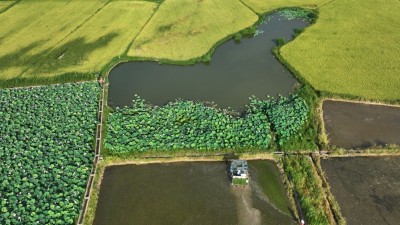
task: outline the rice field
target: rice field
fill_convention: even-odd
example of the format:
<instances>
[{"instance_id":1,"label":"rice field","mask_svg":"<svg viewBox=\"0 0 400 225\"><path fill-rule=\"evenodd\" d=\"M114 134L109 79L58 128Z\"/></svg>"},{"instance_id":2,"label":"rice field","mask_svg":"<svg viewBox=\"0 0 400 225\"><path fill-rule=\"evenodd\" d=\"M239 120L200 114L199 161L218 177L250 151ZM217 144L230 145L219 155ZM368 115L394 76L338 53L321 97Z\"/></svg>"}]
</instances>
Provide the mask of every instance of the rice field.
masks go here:
<instances>
[{"instance_id":1,"label":"rice field","mask_svg":"<svg viewBox=\"0 0 400 225\"><path fill-rule=\"evenodd\" d=\"M22 74L35 63L38 57L45 54L66 37L100 8L104 6L105 3L98 1L88 1L83 4L79 1L22 1L0 15L0 43L0 73L2 79L8 79L17 77Z\"/></svg>"},{"instance_id":2,"label":"rice field","mask_svg":"<svg viewBox=\"0 0 400 225\"><path fill-rule=\"evenodd\" d=\"M247 7L239 1L225 0L165 0L137 38L128 52L128 56L155 59L164 59L174 61L183 61L198 58L204 55L217 43L230 35L248 27L252 25L258 20L258 16Z\"/></svg>"},{"instance_id":3,"label":"rice field","mask_svg":"<svg viewBox=\"0 0 400 225\"><path fill-rule=\"evenodd\" d=\"M97 72L114 58L124 53L132 41L153 13L157 4L149 2L135 1L119 1L107 3L103 1L85 1L85 5L80 1L22 1L0 15L0 62L0 80L5 80L19 78L34 78L49 77L67 73L92 73Z\"/></svg>"},{"instance_id":4,"label":"rice field","mask_svg":"<svg viewBox=\"0 0 400 225\"><path fill-rule=\"evenodd\" d=\"M138 34L141 29L146 23L156 8L158 4L142 1L116 1L108 4L87 22L56 46L46 55L40 58L40 66L35 67L24 74L23 76L30 76L30 74L53 75L55 70L59 73L77 72L82 73L94 73L99 71L109 62L115 57L125 57L124 53L132 41Z\"/></svg>"},{"instance_id":5,"label":"rice field","mask_svg":"<svg viewBox=\"0 0 400 225\"><path fill-rule=\"evenodd\" d=\"M309 1L301 0L243 0L241 1L257 13L262 14L275 9L285 7L305 7L310 8L308 7L314 8L319 7L331 1L332 0L307 0Z\"/></svg>"},{"instance_id":6,"label":"rice field","mask_svg":"<svg viewBox=\"0 0 400 225\"><path fill-rule=\"evenodd\" d=\"M325 93L348 97L391 102L398 102L400 98L400 44L400 25L400 5L398 0L369 0L361 2L356 0L337 0L320 8L319 18L314 26L310 27L294 41L281 48L281 54L289 64L293 66L313 87Z\"/></svg>"},{"instance_id":7,"label":"rice field","mask_svg":"<svg viewBox=\"0 0 400 225\"><path fill-rule=\"evenodd\" d=\"M0 13L1 13L9 7L15 2L13 1L0 1Z\"/></svg>"}]
</instances>

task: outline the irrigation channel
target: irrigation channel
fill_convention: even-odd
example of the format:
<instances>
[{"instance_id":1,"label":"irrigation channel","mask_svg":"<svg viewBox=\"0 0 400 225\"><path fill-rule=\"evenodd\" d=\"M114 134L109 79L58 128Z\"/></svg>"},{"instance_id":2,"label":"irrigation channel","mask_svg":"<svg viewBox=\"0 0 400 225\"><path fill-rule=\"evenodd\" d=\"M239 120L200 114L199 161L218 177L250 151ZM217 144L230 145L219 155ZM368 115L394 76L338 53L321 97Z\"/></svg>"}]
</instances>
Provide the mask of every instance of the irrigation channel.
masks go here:
<instances>
[{"instance_id":1,"label":"irrigation channel","mask_svg":"<svg viewBox=\"0 0 400 225\"><path fill-rule=\"evenodd\" d=\"M400 106L392 106L372 104L367 104L352 102L327 100L323 102L323 115L326 131L330 140L330 144L343 148L349 149L366 148L374 146L383 146L391 144L395 144L400 145Z\"/></svg>"},{"instance_id":2,"label":"irrigation channel","mask_svg":"<svg viewBox=\"0 0 400 225\"><path fill-rule=\"evenodd\" d=\"M222 161L214 162L186 162L134 165L110 166L106 168L101 185L99 199L96 212L94 224L98 225L105 224L123 225L136 224L243 224L275 224L296 224L290 213L288 203L281 179L279 171L274 162L270 160L249 161L251 181L249 187L234 187L230 184L227 173L228 164Z\"/></svg>"},{"instance_id":3,"label":"irrigation channel","mask_svg":"<svg viewBox=\"0 0 400 225\"><path fill-rule=\"evenodd\" d=\"M91 172L87 182L84 198L82 203L81 208L77 222L77 225L82 225L87 211L89 201L92 188L94 181L95 176L97 167L97 164L100 158L101 145L102 131L103 118L104 102L105 84L102 82L100 82L101 88L101 93L99 99L99 105L97 117L96 136L94 148L95 154L93 161L92 166Z\"/></svg>"},{"instance_id":4,"label":"irrigation channel","mask_svg":"<svg viewBox=\"0 0 400 225\"><path fill-rule=\"evenodd\" d=\"M258 26L256 36L249 38L243 37L240 43L232 39L224 43L216 49L209 64L201 63L189 66L168 65L155 62L131 62L119 64L110 71L109 78L110 83L108 105L115 107L120 107L130 105L135 93L154 105L163 105L168 102L179 98L187 100L214 102L221 108L229 107L240 111L248 102L248 98L253 95L264 100L266 95L275 96L279 94L288 95L293 89L297 81L291 74L272 54L272 49L276 47L276 40L283 37L286 41L292 39L296 29L301 29L307 26L308 22L298 19L288 20L276 13L274 13Z\"/></svg>"},{"instance_id":5,"label":"irrigation channel","mask_svg":"<svg viewBox=\"0 0 400 225\"><path fill-rule=\"evenodd\" d=\"M387 156L383 157L356 157L332 158L321 160L321 165L325 173L332 192L341 207L341 211L346 219L348 225L369 224L377 224L398 225L400 221L399 219L400 205L400 157Z\"/></svg>"}]
</instances>

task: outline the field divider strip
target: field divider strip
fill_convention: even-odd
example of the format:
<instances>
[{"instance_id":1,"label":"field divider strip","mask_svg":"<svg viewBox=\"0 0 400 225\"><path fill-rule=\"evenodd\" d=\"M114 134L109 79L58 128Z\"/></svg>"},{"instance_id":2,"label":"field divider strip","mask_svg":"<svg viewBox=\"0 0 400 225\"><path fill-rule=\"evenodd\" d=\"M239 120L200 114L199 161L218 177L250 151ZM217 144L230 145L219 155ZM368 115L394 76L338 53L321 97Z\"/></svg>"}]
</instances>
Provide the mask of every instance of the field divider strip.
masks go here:
<instances>
[{"instance_id":1,"label":"field divider strip","mask_svg":"<svg viewBox=\"0 0 400 225\"><path fill-rule=\"evenodd\" d=\"M319 168L321 168L316 164L318 163L315 157L320 157L317 155L313 156L312 154L308 157L311 163L311 167L313 168L315 174L320 181L322 186L321 188L322 188L324 195L325 203L329 209L329 213L328 218L332 219L334 220L329 222L333 222L337 225L344 225L346 224L340 213L335 211L329 197L330 196L330 192L328 184L322 172Z\"/></svg>"},{"instance_id":2,"label":"field divider strip","mask_svg":"<svg viewBox=\"0 0 400 225\"><path fill-rule=\"evenodd\" d=\"M153 13L142 27L138 33L129 44L127 48L123 54L126 56L127 56L130 49L133 44L138 37L142 32L147 25L157 12L162 3L158 3L156 8L155 8Z\"/></svg>"},{"instance_id":3,"label":"field divider strip","mask_svg":"<svg viewBox=\"0 0 400 225\"><path fill-rule=\"evenodd\" d=\"M76 224L78 225L82 225L88 208L88 204L90 199L91 194L91 190L93 186L94 181L97 168L98 161L100 160L101 144L103 120L103 114L105 90L105 85L104 83L100 83L102 89L99 100L99 106L97 114L97 120L96 131L95 135L96 135L94 148L95 154L93 160L91 172L88 178L87 184L86 186L84 198L82 203L82 207L79 214Z\"/></svg>"}]
</instances>

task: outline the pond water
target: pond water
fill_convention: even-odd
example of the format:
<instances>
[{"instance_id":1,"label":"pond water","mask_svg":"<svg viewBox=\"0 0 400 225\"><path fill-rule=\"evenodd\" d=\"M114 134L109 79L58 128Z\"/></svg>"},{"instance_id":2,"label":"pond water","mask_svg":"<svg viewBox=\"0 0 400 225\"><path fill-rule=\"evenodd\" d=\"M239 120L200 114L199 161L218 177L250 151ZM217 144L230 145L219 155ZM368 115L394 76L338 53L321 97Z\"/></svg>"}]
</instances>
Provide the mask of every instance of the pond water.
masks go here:
<instances>
[{"instance_id":1,"label":"pond water","mask_svg":"<svg viewBox=\"0 0 400 225\"><path fill-rule=\"evenodd\" d=\"M400 157L351 157L347 158L334 158L321 160L321 165L326 175L333 194L339 205L348 225L373 224L398 225L400 221Z\"/></svg>"},{"instance_id":2,"label":"pond water","mask_svg":"<svg viewBox=\"0 0 400 225\"><path fill-rule=\"evenodd\" d=\"M271 51L276 45L276 39L283 38L288 41L293 37L295 29L305 28L309 23L300 19L288 20L276 13L271 15L267 20L258 26L259 34L251 38L244 38L238 43L232 39L224 43L216 49L209 64L200 63L189 66L183 66L160 64L156 62L131 62L119 64L110 71L109 78L110 83L108 104L113 107L130 105L135 93L154 105L163 105L167 102L179 98L189 100L215 102L219 107L224 108L230 107L238 110L248 103L248 98L253 95L264 99L266 95L275 96L279 94L288 95L292 90L297 81L291 74L273 55Z\"/></svg>"},{"instance_id":3,"label":"pond water","mask_svg":"<svg viewBox=\"0 0 400 225\"><path fill-rule=\"evenodd\" d=\"M330 140L330 144L333 145L344 148L367 148L373 146L383 146L389 144L395 144L400 145L400 107L395 107L378 105L354 103L350 102L332 101L324 101L323 106L323 114L326 131Z\"/></svg>"},{"instance_id":4,"label":"pond water","mask_svg":"<svg viewBox=\"0 0 400 225\"><path fill-rule=\"evenodd\" d=\"M189 162L137 165L112 166L106 168L102 182L94 223L96 225L109 224L118 225L143 224L162 225L201 224L246 225L251 224L282 225L295 224L290 214L287 200L277 167L273 161L249 161L251 180L249 187L233 187L229 182L227 174L227 164L223 162Z\"/></svg>"}]
</instances>

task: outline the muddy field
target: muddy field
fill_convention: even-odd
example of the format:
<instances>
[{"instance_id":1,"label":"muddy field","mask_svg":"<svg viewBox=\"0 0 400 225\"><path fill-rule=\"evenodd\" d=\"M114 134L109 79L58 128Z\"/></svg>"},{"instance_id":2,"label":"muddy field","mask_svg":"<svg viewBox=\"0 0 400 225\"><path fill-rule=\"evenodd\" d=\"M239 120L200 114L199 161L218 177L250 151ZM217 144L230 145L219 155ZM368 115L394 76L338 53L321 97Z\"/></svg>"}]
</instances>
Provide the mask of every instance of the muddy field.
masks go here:
<instances>
[{"instance_id":1,"label":"muddy field","mask_svg":"<svg viewBox=\"0 0 400 225\"><path fill-rule=\"evenodd\" d=\"M367 148L375 145L382 146L389 144L395 144L400 145L400 107L395 107L364 104L347 102L333 101L328 100L323 102L323 117L325 124L326 131L330 140L330 144L333 145L344 148Z\"/></svg>"},{"instance_id":2,"label":"muddy field","mask_svg":"<svg viewBox=\"0 0 400 225\"><path fill-rule=\"evenodd\" d=\"M249 187L233 187L229 182L227 175L227 165L223 162L196 162L114 166L106 168L101 186L94 224L99 225L104 224L109 225L150 224L155 225L174 224L178 225L185 224L262 225L289 225L294 223L289 211L288 203L277 167L273 161L249 161L250 173L252 177Z\"/></svg>"},{"instance_id":3,"label":"muddy field","mask_svg":"<svg viewBox=\"0 0 400 225\"><path fill-rule=\"evenodd\" d=\"M400 157L350 157L348 158L334 158L321 160L321 164L326 175L333 194L341 207L341 211L346 219L348 225L374 224L378 225L400 225Z\"/></svg>"}]
</instances>

